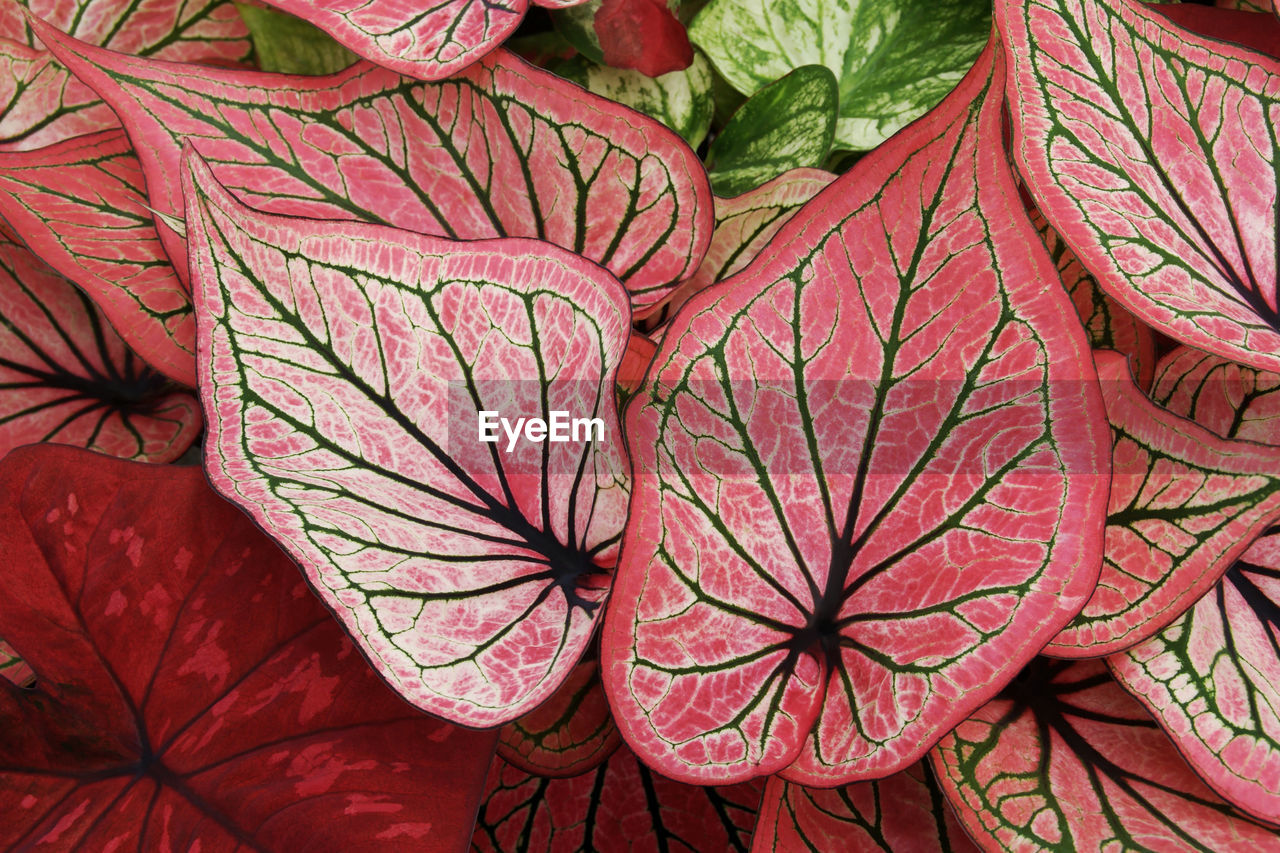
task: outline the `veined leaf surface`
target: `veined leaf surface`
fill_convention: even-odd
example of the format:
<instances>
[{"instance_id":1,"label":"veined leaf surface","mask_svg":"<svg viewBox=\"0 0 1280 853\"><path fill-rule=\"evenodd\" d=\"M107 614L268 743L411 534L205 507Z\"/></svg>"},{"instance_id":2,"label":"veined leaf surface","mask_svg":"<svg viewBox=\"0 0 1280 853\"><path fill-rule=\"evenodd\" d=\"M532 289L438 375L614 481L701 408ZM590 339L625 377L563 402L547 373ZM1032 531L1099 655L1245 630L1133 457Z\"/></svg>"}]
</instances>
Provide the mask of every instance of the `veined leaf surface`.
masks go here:
<instances>
[{"instance_id":1,"label":"veined leaf surface","mask_svg":"<svg viewBox=\"0 0 1280 853\"><path fill-rule=\"evenodd\" d=\"M1280 374L1257 370L1243 366L1224 358L1185 347L1179 347L1160 361L1152 392L1153 399L1163 406L1226 438L1280 446Z\"/></svg>"},{"instance_id":2,"label":"veined leaf surface","mask_svg":"<svg viewBox=\"0 0 1280 853\"><path fill-rule=\"evenodd\" d=\"M1096 656L1120 651L1148 638L1182 614L1221 577L1229 566L1280 514L1280 448L1226 439L1151 402L1131 381L1123 355L1100 351L1096 356L1113 435L1113 470L1102 572L1097 587L1082 611L1045 649L1046 654L1069 657Z\"/></svg>"},{"instance_id":3,"label":"veined leaf surface","mask_svg":"<svg viewBox=\"0 0 1280 853\"><path fill-rule=\"evenodd\" d=\"M461 71L499 46L521 23L529 5L528 0L365 0L355 3L344 0L269 0L269 4L318 26L359 56L404 75L424 80L438 80Z\"/></svg>"},{"instance_id":4,"label":"veined leaf surface","mask_svg":"<svg viewBox=\"0 0 1280 853\"><path fill-rule=\"evenodd\" d=\"M1189 768L1143 708L1116 684L1101 661L1070 662L1039 658L995 699L943 738L929 755L938 780L964 827L984 849L1074 851L1119 849L1149 851L1177 850L1204 853L1255 853L1275 846L1275 830L1247 817L1213 794Z\"/></svg>"},{"instance_id":5,"label":"veined leaf surface","mask_svg":"<svg viewBox=\"0 0 1280 853\"><path fill-rule=\"evenodd\" d=\"M86 296L24 248L0 240L0 456L19 445L44 441L81 446L111 455L151 462L167 462L176 459L188 448L202 427L197 400L145 366L126 346Z\"/></svg>"},{"instance_id":6,"label":"veined leaf surface","mask_svg":"<svg viewBox=\"0 0 1280 853\"><path fill-rule=\"evenodd\" d=\"M236 202L198 157L190 157L187 214L198 306L198 374L209 422L206 463L213 486L240 505L299 561L312 585L392 686L422 709L471 726L498 726L533 710L568 676L585 648L608 590L627 507L625 456L613 401L615 375L630 333L625 290L600 267L548 244L526 240L459 243L364 223L291 219L257 212ZM479 412L549 420L556 410L600 422L591 440L479 442Z\"/></svg>"},{"instance_id":7,"label":"veined leaf surface","mask_svg":"<svg viewBox=\"0 0 1280 853\"><path fill-rule=\"evenodd\" d=\"M25 686L34 680L34 672L29 665L13 649L7 642L0 640L0 676L19 686Z\"/></svg>"},{"instance_id":8,"label":"veined leaf surface","mask_svg":"<svg viewBox=\"0 0 1280 853\"><path fill-rule=\"evenodd\" d=\"M1277 304L1277 114L1280 109L1280 60L1192 34L1130 0L1000 0L996 3L998 27L1011 52L1009 79L1014 157L1040 210L1107 292L1141 319L1185 343L1263 369L1280 370L1280 315Z\"/></svg>"},{"instance_id":9,"label":"veined leaf surface","mask_svg":"<svg viewBox=\"0 0 1280 853\"><path fill-rule=\"evenodd\" d=\"M1116 350L1128 356L1133 373L1140 387L1145 390L1151 387L1157 358L1155 334L1151 329L1098 287L1097 283L1040 213L1033 208L1030 212L1032 221L1054 260L1064 285L1070 294L1093 348Z\"/></svg>"},{"instance_id":10,"label":"veined leaf surface","mask_svg":"<svg viewBox=\"0 0 1280 853\"><path fill-rule=\"evenodd\" d=\"M481 853L582 853L621 850L660 850L672 853L707 853L711 851L747 853L764 782L758 781L723 787L703 787L680 784L651 771L624 746L596 770L567 779L547 779L530 775L498 759L493 762L486 785L487 795L478 820L471 850Z\"/></svg>"},{"instance_id":11,"label":"veined leaf surface","mask_svg":"<svg viewBox=\"0 0 1280 853\"><path fill-rule=\"evenodd\" d=\"M805 788L774 777L767 782L752 844L752 853L788 853L801 850L900 853L976 853L977 849L960 826L927 767L922 762L885 779L858 783L834 789Z\"/></svg>"},{"instance_id":12,"label":"veined leaf surface","mask_svg":"<svg viewBox=\"0 0 1280 853\"><path fill-rule=\"evenodd\" d=\"M333 77L314 79L152 62L93 49L37 23L38 30L59 56L119 111L143 163L152 208L181 217L181 146L189 138L213 167L216 177L245 203L270 212L314 218L363 219L458 240L517 235L544 239L603 264L627 283L637 307L654 303L698 266L709 240L713 213L705 171L693 152L669 129L498 50L446 82L420 83L363 62ZM181 275L185 261L184 240L163 225L160 234Z\"/></svg>"},{"instance_id":13,"label":"veined leaf surface","mask_svg":"<svg viewBox=\"0 0 1280 853\"><path fill-rule=\"evenodd\" d=\"M74 78L47 52L12 39L0 38L0 149L20 150L40 147L81 134L96 132L118 126L118 119L109 107L100 101L94 92Z\"/></svg>"},{"instance_id":14,"label":"veined leaf surface","mask_svg":"<svg viewBox=\"0 0 1280 853\"><path fill-rule=\"evenodd\" d=\"M615 590L602 637L603 679L624 738L655 770L687 782L722 783L783 771L788 780L821 787L889 774L918 760L934 740L996 692L1082 606L1098 576L1109 471L1109 442L1103 407L1079 323L1029 222L1000 149L1000 99L988 55L934 114L867 157L790 220L745 271L688 302L666 331L644 389L626 410L635 492Z\"/></svg>"},{"instance_id":15,"label":"veined leaf surface","mask_svg":"<svg viewBox=\"0 0 1280 853\"><path fill-rule=\"evenodd\" d=\"M195 385L195 324L189 295L166 255L147 206L141 167L123 130L117 129L75 138L30 152L0 152L0 216L20 234L25 244L43 260L90 294L130 347L151 366L186 385Z\"/></svg>"},{"instance_id":16,"label":"veined leaf surface","mask_svg":"<svg viewBox=\"0 0 1280 853\"><path fill-rule=\"evenodd\" d=\"M33 690L21 690L0 682L0 846L7 850L195 851L368 850L372 844L435 850L462 849L480 796L495 734L467 731L423 716L386 690L308 589L292 563L236 509L213 493L196 467L139 465L67 448L41 446L17 449L0 462L0 541L6 581L22 591L0 600L0 630L29 661L39 677Z\"/></svg>"},{"instance_id":17,"label":"veined leaf surface","mask_svg":"<svg viewBox=\"0 0 1280 853\"><path fill-rule=\"evenodd\" d=\"M959 82L981 51L990 33L990 6L974 0L714 0L698 14L690 28L690 39L707 54L720 73L743 94L750 95L801 65L826 65L839 80L840 119L835 132L835 147L867 151L934 106Z\"/></svg>"},{"instance_id":18,"label":"veined leaf surface","mask_svg":"<svg viewBox=\"0 0 1280 853\"><path fill-rule=\"evenodd\" d=\"M522 771L542 777L571 777L590 771L605 761L622 742L612 719L599 677L598 661L592 655L580 662L556 692L538 708L500 729L497 752L502 759Z\"/></svg>"}]
</instances>

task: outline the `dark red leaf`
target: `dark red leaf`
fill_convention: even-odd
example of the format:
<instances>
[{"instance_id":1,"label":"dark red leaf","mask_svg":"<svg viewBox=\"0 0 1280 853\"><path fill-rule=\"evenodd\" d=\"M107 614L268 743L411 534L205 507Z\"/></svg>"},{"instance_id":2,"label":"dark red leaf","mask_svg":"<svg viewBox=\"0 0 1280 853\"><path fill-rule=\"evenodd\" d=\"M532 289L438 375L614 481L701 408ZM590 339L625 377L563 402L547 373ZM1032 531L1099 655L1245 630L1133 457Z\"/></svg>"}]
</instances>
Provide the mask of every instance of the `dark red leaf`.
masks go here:
<instances>
[{"instance_id":1,"label":"dark red leaf","mask_svg":"<svg viewBox=\"0 0 1280 853\"><path fill-rule=\"evenodd\" d=\"M381 684L284 555L238 511L211 492L199 468L139 465L68 448L43 446L16 450L0 463L0 545L8 594L0 598L0 631L36 670L37 686L27 692L0 682L0 845L6 849L267 851L460 850L468 838L496 734L464 731L416 712Z\"/></svg>"},{"instance_id":2,"label":"dark red leaf","mask_svg":"<svg viewBox=\"0 0 1280 853\"><path fill-rule=\"evenodd\" d=\"M693 60L693 50L684 26L668 7L667 0L604 0L594 17L594 29L604 55L604 63L614 67L635 69L651 77L689 67Z\"/></svg>"},{"instance_id":3,"label":"dark red leaf","mask_svg":"<svg viewBox=\"0 0 1280 853\"><path fill-rule=\"evenodd\" d=\"M1255 13L1262 10L1249 11L1218 8L1187 2L1157 4L1154 8L1176 24L1200 35L1234 43L1275 57L1280 50L1280 21L1270 15L1260 16ZM1271 0L1260 0L1269 6Z\"/></svg>"}]
</instances>

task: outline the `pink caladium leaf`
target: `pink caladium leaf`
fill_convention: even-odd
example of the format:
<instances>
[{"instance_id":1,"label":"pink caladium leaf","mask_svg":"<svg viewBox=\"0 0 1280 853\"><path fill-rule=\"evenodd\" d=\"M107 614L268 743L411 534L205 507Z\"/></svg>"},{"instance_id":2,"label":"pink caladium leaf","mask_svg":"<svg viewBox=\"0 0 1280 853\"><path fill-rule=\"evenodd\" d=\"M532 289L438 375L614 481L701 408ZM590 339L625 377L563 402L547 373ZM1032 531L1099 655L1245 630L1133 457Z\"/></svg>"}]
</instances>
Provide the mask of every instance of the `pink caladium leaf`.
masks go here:
<instances>
[{"instance_id":1,"label":"pink caladium leaf","mask_svg":"<svg viewBox=\"0 0 1280 853\"><path fill-rule=\"evenodd\" d=\"M270 5L308 21L327 32L354 53L379 65L420 80L438 80L460 72L498 47L522 23L529 4L528 0L432 0L426 3L409 0L368 0L354 4L348 0L268 0Z\"/></svg>"},{"instance_id":2,"label":"pink caladium leaf","mask_svg":"<svg viewBox=\"0 0 1280 853\"><path fill-rule=\"evenodd\" d=\"M820 787L885 776L917 761L936 738L993 695L1083 604L1098 577L1109 472L1109 441L1103 405L1079 321L1028 221L1000 148L1001 101L990 51L938 110L872 153L792 218L743 273L693 298L668 327L643 390L626 411L635 497L602 641L602 676L623 737L655 770L683 781L725 783L782 771L789 781Z\"/></svg>"},{"instance_id":3,"label":"pink caladium leaf","mask_svg":"<svg viewBox=\"0 0 1280 853\"><path fill-rule=\"evenodd\" d=\"M206 463L213 486L240 505L299 561L312 585L392 686L422 709L470 726L497 726L530 712L566 679L585 649L608 591L627 506L626 459L613 398L615 375L630 333L626 292L606 270L549 244L521 239L459 243L364 223L293 219L257 212L238 203L213 177L206 163L190 158L187 217L198 306L198 373L209 422ZM555 413L595 423L568 441L548 440ZM543 439L520 423L541 418ZM484 412L494 441L479 441Z\"/></svg>"},{"instance_id":4,"label":"pink caladium leaf","mask_svg":"<svg viewBox=\"0 0 1280 853\"><path fill-rule=\"evenodd\" d=\"M0 548L6 556L5 581L23 592L0 599L0 629L38 673L34 690L20 690L0 681L0 846L7 850L356 850L410 845L414 849L462 849L470 832L496 735L459 729L419 714L383 686L307 587L291 562L235 508L212 493L198 467L140 465L69 448L42 446L17 449L0 462Z\"/></svg>"},{"instance_id":5,"label":"pink caladium leaf","mask_svg":"<svg viewBox=\"0 0 1280 853\"><path fill-rule=\"evenodd\" d=\"M34 672L28 663L19 656L7 642L0 640L0 676L19 686L26 686L34 682Z\"/></svg>"},{"instance_id":6,"label":"pink caladium leaf","mask_svg":"<svg viewBox=\"0 0 1280 853\"><path fill-rule=\"evenodd\" d=\"M1133 383L1122 355L1100 351L1096 356L1113 435L1113 471L1108 512L1103 567L1096 589L1079 615L1046 646L1046 655L1089 658L1120 651L1147 639L1178 617L1217 582L1230 565L1280 514L1280 448L1226 439L1153 403Z\"/></svg>"},{"instance_id":7,"label":"pink caladium leaf","mask_svg":"<svg viewBox=\"0 0 1280 853\"><path fill-rule=\"evenodd\" d=\"M1190 419L1223 437L1272 445L1280 445L1280 374L1248 368L1221 357L1180 346L1161 359L1152 392L1153 400L1172 411Z\"/></svg>"},{"instance_id":8,"label":"pink caladium leaf","mask_svg":"<svg viewBox=\"0 0 1280 853\"><path fill-rule=\"evenodd\" d=\"M589 656L578 664L554 694L536 709L500 729L497 753L506 762L522 771L542 777L571 777L590 771L605 761L622 742L610 713L599 677L598 660Z\"/></svg>"},{"instance_id":9,"label":"pink caladium leaf","mask_svg":"<svg viewBox=\"0 0 1280 853\"><path fill-rule=\"evenodd\" d=\"M1193 3L1178 3L1162 4L1156 10L1179 26L1203 36L1237 44L1274 57L1280 54L1280 22L1273 16L1259 18L1254 13L1261 11L1272 11L1268 0L1260 0L1268 4L1268 8L1242 9L1217 8Z\"/></svg>"},{"instance_id":10,"label":"pink caladium leaf","mask_svg":"<svg viewBox=\"0 0 1280 853\"><path fill-rule=\"evenodd\" d=\"M191 139L222 182L245 203L270 212L315 218L366 220L459 240L517 235L547 240L604 265L626 283L638 308L656 302L699 265L711 236L712 204L706 173L695 155L672 130L499 50L447 81L424 84L363 62L329 78L302 78L153 62L91 48L36 22L37 30L54 51L120 113L144 167L151 206L164 214L181 217L180 157L183 139ZM161 238L182 273L186 244L178 234L161 225Z\"/></svg>"},{"instance_id":11,"label":"pink caladium leaf","mask_svg":"<svg viewBox=\"0 0 1280 853\"><path fill-rule=\"evenodd\" d=\"M1097 283L1039 212L1032 208L1031 219L1054 260L1063 282L1069 292L1093 348L1115 350L1128 356L1133 373L1140 387L1145 390L1151 388L1157 357L1156 337L1154 331L1098 287Z\"/></svg>"},{"instance_id":12,"label":"pink caladium leaf","mask_svg":"<svg viewBox=\"0 0 1280 853\"><path fill-rule=\"evenodd\" d=\"M862 853L977 853L977 848L961 828L926 764L922 762L881 780L861 782L839 788L815 789L789 783L776 776L767 782L752 843L752 853L788 853L801 850L820 851L856 850Z\"/></svg>"},{"instance_id":13,"label":"pink caladium leaf","mask_svg":"<svg viewBox=\"0 0 1280 853\"><path fill-rule=\"evenodd\" d=\"M1014 156L1038 207L1106 291L1150 325L1188 344L1263 369L1280 370L1280 308L1277 304L1277 111L1280 107L1280 61L1262 54L1195 35L1130 0L998 0L995 18L1010 54L1009 81Z\"/></svg>"},{"instance_id":14,"label":"pink caladium leaf","mask_svg":"<svg viewBox=\"0 0 1280 853\"><path fill-rule=\"evenodd\" d=\"M692 276L680 284L662 303L643 313L642 317L652 322L668 320L695 294L741 270L749 263L796 211L835 179L835 174L817 169L793 169L757 188L732 198L716 198L714 231L704 258Z\"/></svg>"},{"instance_id":15,"label":"pink caladium leaf","mask_svg":"<svg viewBox=\"0 0 1280 853\"><path fill-rule=\"evenodd\" d=\"M180 457L200 432L202 421L197 399L146 367L127 347L86 296L24 248L0 240L0 456L18 445L44 441L77 445L111 455L151 462L168 462Z\"/></svg>"},{"instance_id":16,"label":"pink caladium leaf","mask_svg":"<svg viewBox=\"0 0 1280 853\"><path fill-rule=\"evenodd\" d=\"M558 853L569 851L660 850L672 853L706 853L710 851L748 851L763 786L762 780L724 787L689 786L667 779L647 767L623 746L605 763L593 771L564 780L535 777L499 760L493 762L486 785L487 795L477 822L472 848L477 853Z\"/></svg>"},{"instance_id":17,"label":"pink caladium leaf","mask_svg":"<svg viewBox=\"0 0 1280 853\"><path fill-rule=\"evenodd\" d=\"M0 103L5 106L0 124L0 148L21 149L42 147L77 135L106 129L119 125L115 115L92 91L43 50L23 14L23 6L38 17L88 43L129 54L178 61L232 64L246 60L252 50L247 31L233 3L228 0L75 0L22 0L21 4L7 0L0 5L0 55L6 57L14 76L5 73L0 90Z\"/></svg>"},{"instance_id":18,"label":"pink caladium leaf","mask_svg":"<svg viewBox=\"0 0 1280 853\"><path fill-rule=\"evenodd\" d=\"M146 201L142 170L124 131L117 129L79 137L31 152L0 152L0 214L34 253L89 294L131 348L151 366L186 385L195 385L195 325L190 298L163 249Z\"/></svg>"},{"instance_id":19,"label":"pink caladium leaf","mask_svg":"<svg viewBox=\"0 0 1280 853\"><path fill-rule=\"evenodd\" d=\"M1101 661L1071 662L1039 658L993 700L943 738L929 756L942 788L964 827L984 850L1173 850L1206 853L1254 853L1275 845L1275 829L1253 820L1214 795L1190 769L1143 708L1116 684Z\"/></svg>"}]
</instances>

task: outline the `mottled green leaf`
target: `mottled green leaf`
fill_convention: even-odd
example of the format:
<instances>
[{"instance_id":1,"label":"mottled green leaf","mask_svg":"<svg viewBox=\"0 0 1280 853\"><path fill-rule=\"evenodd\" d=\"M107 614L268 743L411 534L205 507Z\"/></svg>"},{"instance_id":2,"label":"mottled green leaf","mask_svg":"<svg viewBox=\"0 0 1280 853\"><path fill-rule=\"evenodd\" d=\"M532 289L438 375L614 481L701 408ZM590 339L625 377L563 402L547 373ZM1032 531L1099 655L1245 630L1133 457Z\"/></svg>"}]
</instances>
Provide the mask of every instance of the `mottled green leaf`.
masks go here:
<instances>
[{"instance_id":1,"label":"mottled green leaf","mask_svg":"<svg viewBox=\"0 0 1280 853\"><path fill-rule=\"evenodd\" d=\"M978 55L990 31L990 7L981 0L712 0L690 26L690 39L707 54L719 72L743 93L751 94L795 68L810 64L824 64L838 77L840 95L840 118L835 135L837 147L859 150L870 149L933 106L956 85Z\"/></svg>"},{"instance_id":2,"label":"mottled green leaf","mask_svg":"<svg viewBox=\"0 0 1280 853\"><path fill-rule=\"evenodd\" d=\"M282 73L320 75L335 73L353 64L359 58L316 26L292 15L272 9L240 3L235 4L249 31L261 70Z\"/></svg>"},{"instance_id":3,"label":"mottled green leaf","mask_svg":"<svg viewBox=\"0 0 1280 853\"><path fill-rule=\"evenodd\" d=\"M829 69L820 65L808 65L795 70L756 93L739 109L709 147L708 163L713 191L722 197L736 196L753 189L791 169L821 166L830 150L836 128L839 103L838 81Z\"/></svg>"}]
</instances>

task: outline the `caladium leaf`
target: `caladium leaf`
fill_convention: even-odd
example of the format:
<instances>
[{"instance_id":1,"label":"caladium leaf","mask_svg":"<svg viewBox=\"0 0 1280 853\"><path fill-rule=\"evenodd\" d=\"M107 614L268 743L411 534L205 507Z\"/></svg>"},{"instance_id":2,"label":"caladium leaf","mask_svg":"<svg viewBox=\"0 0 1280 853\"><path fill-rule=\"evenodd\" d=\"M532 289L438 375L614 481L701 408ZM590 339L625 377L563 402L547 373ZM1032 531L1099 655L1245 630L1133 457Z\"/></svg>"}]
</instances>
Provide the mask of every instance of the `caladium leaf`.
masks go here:
<instances>
[{"instance_id":1,"label":"caladium leaf","mask_svg":"<svg viewBox=\"0 0 1280 853\"><path fill-rule=\"evenodd\" d=\"M622 742L610 713L599 677L598 661L590 656L578 664L557 691L539 707L519 719L509 723L500 730L497 752L502 759L520 770L542 777L571 777L590 771L605 761Z\"/></svg>"},{"instance_id":2,"label":"caladium leaf","mask_svg":"<svg viewBox=\"0 0 1280 853\"><path fill-rule=\"evenodd\" d=\"M289 74L319 75L336 73L352 65L360 58L317 27L297 17L271 8L237 2L237 9L249 30L258 67L265 71Z\"/></svg>"},{"instance_id":3,"label":"caladium leaf","mask_svg":"<svg viewBox=\"0 0 1280 853\"><path fill-rule=\"evenodd\" d=\"M887 775L918 760L932 741L991 696L1080 608L1097 581L1110 461L1104 410L1078 320L1026 218L1000 147L1000 99L989 54L932 116L869 155L787 223L747 270L690 300L668 327L642 392L626 410L635 495L601 647L604 683L624 738L655 770L686 782L730 782L785 770L788 780L821 787Z\"/></svg>"},{"instance_id":4,"label":"caladium leaf","mask_svg":"<svg viewBox=\"0 0 1280 853\"><path fill-rule=\"evenodd\" d=\"M990 6L975 0L712 0L690 26L690 39L707 54L719 72L742 93L750 95L797 67L813 64L826 65L838 78L840 115L835 135L835 147L868 151L939 102L961 79L982 50L990 31Z\"/></svg>"},{"instance_id":5,"label":"caladium leaf","mask_svg":"<svg viewBox=\"0 0 1280 853\"><path fill-rule=\"evenodd\" d=\"M714 104L711 93L712 70L704 55L697 53L687 68L662 74L655 78L638 71L598 65L581 58L560 65L555 68L557 74L575 82L592 92L635 109L661 122L674 130L693 147L700 145L709 130L714 111Z\"/></svg>"},{"instance_id":6,"label":"caladium leaf","mask_svg":"<svg viewBox=\"0 0 1280 853\"><path fill-rule=\"evenodd\" d=\"M1180 346L1161 360L1152 392L1153 399L1162 406L1199 424L1223 437L1280 446L1280 374L1251 369L1221 357Z\"/></svg>"},{"instance_id":7,"label":"caladium leaf","mask_svg":"<svg viewBox=\"0 0 1280 853\"><path fill-rule=\"evenodd\" d=\"M574 851L655 850L689 853L712 851L747 851L764 783L760 781L721 787L695 787L675 782L651 771L623 746L604 764L593 771L566 780L535 777L495 759L487 781L487 796L477 822L472 849L481 853L566 853Z\"/></svg>"},{"instance_id":8,"label":"caladium leaf","mask_svg":"<svg viewBox=\"0 0 1280 853\"><path fill-rule=\"evenodd\" d=\"M1258 13L1271 13L1275 10L1275 6L1272 0L1217 0L1216 6L1219 8L1244 11Z\"/></svg>"},{"instance_id":9,"label":"caladium leaf","mask_svg":"<svg viewBox=\"0 0 1280 853\"><path fill-rule=\"evenodd\" d=\"M1115 350L1128 356L1130 367L1140 387L1145 390L1151 388L1156 364L1156 341L1154 331L1099 288L1097 283L1040 213L1033 208L1030 212L1032 221L1054 260L1060 276L1072 299L1093 348Z\"/></svg>"},{"instance_id":10,"label":"caladium leaf","mask_svg":"<svg viewBox=\"0 0 1280 853\"><path fill-rule=\"evenodd\" d=\"M1280 64L1273 58L1195 35L1168 22L1161 14L1124 0L998 0L997 23L1011 53L1009 77L1014 157L1041 211L1106 291L1140 318L1183 342L1265 370L1280 370L1280 316L1277 312L1277 132L1274 114L1280 106Z\"/></svg>"},{"instance_id":11,"label":"caladium leaf","mask_svg":"<svg viewBox=\"0 0 1280 853\"><path fill-rule=\"evenodd\" d=\"M696 268L710 238L712 214L709 185L696 155L669 129L498 50L451 80L434 84L416 82L363 62L330 79L284 78L248 72L157 63L93 49L36 22L37 29L59 56L119 111L143 164L152 208L181 217L181 148L184 138L193 138L221 181L246 203L273 212L317 218L363 219L451 238L526 236L543 238L605 265L628 284L637 306L651 305ZM185 242L162 226L161 235L181 274L185 263Z\"/></svg>"},{"instance_id":12,"label":"caladium leaf","mask_svg":"<svg viewBox=\"0 0 1280 853\"><path fill-rule=\"evenodd\" d=\"M693 295L745 268L776 233L801 207L835 179L835 174L817 169L794 169L755 189L735 197L715 200L715 228L705 256L694 275L680 285L658 306L643 314L647 323L666 322Z\"/></svg>"},{"instance_id":13,"label":"caladium leaf","mask_svg":"<svg viewBox=\"0 0 1280 853\"><path fill-rule=\"evenodd\" d=\"M0 628L39 675L34 689L22 691L0 682L0 844L6 849L111 850L358 850L375 843L436 850L459 849L466 843L495 738L494 733L469 732L418 714L381 684L281 552L236 509L212 493L198 467L142 466L69 448L43 446L17 449L0 463L0 547L6 555L5 581L23 592L0 600Z\"/></svg>"},{"instance_id":14,"label":"caladium leaf","mask_svg":"<svg viewBox=\"0 0 1280 853\"><path fill-rule=\"evenodd\" d=\"M1100 351L1096 357L1113 434L1113 469L1102 572L1096 589L1081 612L1045 649L1046 654L1071 657L1107 655L1138 644L1169 624L1209 590L1252 540L1280 516L1280 448L1225 439L1152 403L1130 379L1123 355Z\"/></svg>"},{"instance_id":15,"label":"caladium leaf","mask_svg":"<svg viewBox=\"0 0 1280 853\"><path fill-rule=\"evenodd\" d=\"M15 149L37 148L75 136L118 126L115 115L94 93L43 50L23 14L24 5L35 15L85 42L129 54L178 61L232 64L245 60L252 51L245 26L230 0L156 0L144 3L137 0L24 0L0 4L0 52L11 66L0 89L0 104L4 105L0 129L0 147Z\"/></svg>"},{"instance_id":16,"label":"caladium leaf","mask_svg":"<svg viewBox=\"0 0 1280 853\"><path fill-rule=\"evenodd\" d=\"M823 65L809 65L800 67L760 90L744 103L713 141L708 152L708 165L713 192L721 196L736 196L751 190L791 169L820 166L826 160L834 137L839 101L837 78Z\"/></svg>"},{"instance_id":17,"label":"caladium leaf","mask_svg":"<svg viewBox=\"0 0 1280 853\"><path fill-rule=\"evenodd\" d=\"M77 445L116 456L154 462L167 462L180 457L201 430L199 404L189 392L173 387L165 378L148 369L126 346L86 296L24 248L0 240L0 456L19 445L45 441Z\"/></svg>"},{"instance_id":18,"label":"caladium leaf","mask_svg":"<svg viewBox=\"0 0 1280 853\"><path fill-rule=\"evenodd\" d=\"M34 683L34 672L29 665L13 649L7 642L0 640L0 676L21 687Z\"/></svg>"},{"instance_id":19,"label":"caladium leaf","mask_svg":"<svg viewBox=\"0 0 1280 853\"><path fill-rule=\"evenodd\" d=\"M622 287L600 267L548 244L526 240L457 243L365 223L289 219L252 211L216 184L206 163L190 158L187 215L199 312L199 379L209 420L207 468L214 487L239 504L298 560L312 585L395 689L422 709L471 726L498 726L533 710L569 675L590 639L599 607L607 596L628 501L625 456L613 401L615 373L628 341L629 313ZM578 423L564 442L547 429L557 411ZM510 434L518 418L542 418L544 431ZM492 443L477 440L483 411L490 420Z\"/></svg>"},{"instance_id":20,"label":"caladium leaf","mask_svg":"<svg viewBox=\"0 0 1280 853\"><path fill-rule=\"evenodd\" d=\"M1219 8L1190 3L1179 2L1162 5L1159 9L1160 14L1182 27L1203 36L1235 43L1274 57L1280 54L1280 22L1273 16L1259 18L1250 11Z\"/></svg>"},{"instance_id":21,"label":"caladium leaf","mask_svg":"<svg viewBox=\"0 0 1280 853\"><path fill-rule=\"evenodd\" d=\"M765 789L753 839L752 853L786 853L799 850L824 851L853 850L892 853L976 853L977 849L959 825L925 763L920 763L886 778L832 789L805 788L773 776Z\"/></svg>"},{"instance_id":22,"label":"caladium leaf","mask_svg":"<svg viewBox=\"0 0 1280 853\"><path fill-rule=\"evenodd\" d=\"M189 295L165 253L146 202L142 170L124 131L117 129L76 138L31 152L0 152L0 216L20 234L28 247L53 268L89 293L128 345L151 366L186 385L194 385L195 324Z\"/></svg>"},{"instance_id":23,"label":"caladium leaf","mask_svg":"<svg viewBox=\"0 0 1280 853\"><path fill-rule=\"evenodd\" d=\"M642 385L645 376L656 352L656 343L642 332L633 332L628 342L628 346L618 370L617 384L619 391L619 411L623 410L624 398L629 400Z\"/></svg>"},{"instance_id":24,"label":"caladium leaf","mask_svg":"<svg viewBox=\"0 0 1280 853\"><path fill-rule=\"evenodd\" d=\"M1275 829L1255 822L1215 796L1189 768L1143 708L1114 682L1102 661L1070 662L1039 658L1000 695L943 738L930 757L939 782L963 825L983 849L1076 851L1116 849L1200 851L1204 853L1252 853L1275 845Z\"/></svg>"}]
</instances>

